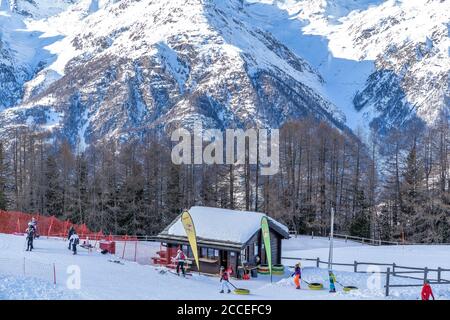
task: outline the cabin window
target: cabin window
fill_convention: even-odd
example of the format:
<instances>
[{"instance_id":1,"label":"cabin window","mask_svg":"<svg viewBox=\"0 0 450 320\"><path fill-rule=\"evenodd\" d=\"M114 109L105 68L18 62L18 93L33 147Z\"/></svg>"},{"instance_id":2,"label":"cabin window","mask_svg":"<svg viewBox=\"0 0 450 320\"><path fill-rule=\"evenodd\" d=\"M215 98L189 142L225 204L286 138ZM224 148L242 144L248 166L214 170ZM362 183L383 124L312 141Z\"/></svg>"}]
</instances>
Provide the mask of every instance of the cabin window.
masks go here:
<instances>
[{"instance_id":1,"label":"cabin window","mask_svg":"<svg viewBox=\"0 0 450 320\"><path fill-rule=\"evenodd\" d=\"M186 255L188 257L193 257L193 255L191 247L188 245L182 245L182 250Z\"/></svg>"},{"instance_id":2,"label":"cabin window","mask_svg":"<svg viewBox=\"0 0 450 320\"><path fill-rule=\"evenodd\" d=\"M201 250L201 257L203 258L207 258L212 259L219 258L219 250L218 250L211 248L202 247Z\"/></svg>"},{"instance_id":3,"label":"cabin window","mask_svg":"<svg viewBox=\"0 0 450 320\"><path fill-rule=\"evenodd\" d=\"M255 241L254 246L254 250L253 254L254 256L259 255L259 248L257 243Z\"/></svg>"},{"instance_id":4,"label":"cabin window","mask_svg":"<svg viewBox=\"0 0 450 320\"><path fill-rule=\"evenodd\" d=\"M213 248L208 248L207 255L207 257L211 259L218 258L219 254L218 256L218 250L212 249Z\"/></svg>"}]
</instances>

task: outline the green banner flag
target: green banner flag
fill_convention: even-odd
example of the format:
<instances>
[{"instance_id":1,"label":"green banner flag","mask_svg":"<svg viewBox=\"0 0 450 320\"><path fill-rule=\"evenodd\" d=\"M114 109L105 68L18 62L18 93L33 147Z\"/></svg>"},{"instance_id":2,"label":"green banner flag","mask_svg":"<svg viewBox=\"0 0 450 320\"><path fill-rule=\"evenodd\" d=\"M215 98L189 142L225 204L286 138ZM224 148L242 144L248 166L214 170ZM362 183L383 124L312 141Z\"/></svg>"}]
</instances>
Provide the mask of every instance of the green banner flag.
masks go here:
<instances>
[{"instance_id":1,"label":"green banner flag","mask_svg":"<svg viewBox=\"0 0 450 320\"><path fill-rule=\"evenodd\" d=\"M269 227L269 223L267 217L262 217L261 222L261 227L262 233L265 249L267 260L271 277L271 282L272 280L272 267L271 250L270 231Z\"/></svg>"}]
</instances>

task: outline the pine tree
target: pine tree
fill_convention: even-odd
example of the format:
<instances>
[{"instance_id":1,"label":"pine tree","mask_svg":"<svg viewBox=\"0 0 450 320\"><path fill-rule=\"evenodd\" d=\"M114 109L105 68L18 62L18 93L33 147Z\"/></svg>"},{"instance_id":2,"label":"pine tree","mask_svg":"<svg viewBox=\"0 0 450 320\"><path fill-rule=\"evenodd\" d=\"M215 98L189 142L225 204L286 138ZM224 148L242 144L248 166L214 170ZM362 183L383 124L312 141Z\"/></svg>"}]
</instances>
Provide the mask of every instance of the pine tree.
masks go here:
<instances>
[{"instance_id":1,"label":"pine tree","mask_svg":"<svg viewBox=\"0 0 450 320\"><path fill-rule=\"evenodd\" d=\"M424 182L423 167L419 158L418 159L417 144L417 140L414 139L413 145L406 159L406 166L403 173L403 179L401 189L402 194L401 217L401 223L407 238L416 238L418 241L421 237L418 231L427 230L427 219L422 218L424 207L422 207L425 201L424 192Z\"/></svg>"},{"instance_id":2,"label":"pine tree","mask_svg":"<svg viewBox=\"0 0 450 320\"><path fill-rule=\"evenodd\" d=\"M4 152L3 144L0 141L0 210L6 210L7 208L6 186L6 175L7 177L6 170L7 170Z\"/></svg>"},{"instance_id":3,"label":"pine tree","mask_svg":"<svg viewBox=\"0 0 450 320\"><path fill-rule=\"evenodd\" d=\"M45 194L46 213L51 215L60 216L63 214L62 209L62 189L60 184L60 180L59 169L57 165L55 157L51 155L47 157L46 163L45 180L46 181Z\"/></svg>"}]
</instances>

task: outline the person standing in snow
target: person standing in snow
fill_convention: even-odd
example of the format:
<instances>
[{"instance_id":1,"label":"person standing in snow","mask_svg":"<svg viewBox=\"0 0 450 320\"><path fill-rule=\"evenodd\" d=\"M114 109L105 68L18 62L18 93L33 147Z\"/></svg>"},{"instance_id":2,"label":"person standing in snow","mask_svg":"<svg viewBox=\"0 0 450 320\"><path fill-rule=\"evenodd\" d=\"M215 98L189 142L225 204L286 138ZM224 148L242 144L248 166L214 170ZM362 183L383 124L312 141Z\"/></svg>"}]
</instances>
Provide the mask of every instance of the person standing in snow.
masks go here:
<instances>
[{"instance_id":1,"label":"person standing in snow","mask_svg":"<svg viewBox=\"0 0 450 320\"><path fill-rule=\"evenodd\" d=\"M79 237L76 232L75 230L68 241L72 244L73 255L76 255L77 253L77 246L79 243Z\"/></svg>"},{"instance_id":2,"label":"person standing in snow","mask_svg":"<svg viewBox=\"0 0 450 320\"><path fill-rule=\"evenodd\" d=\"M185 256L184 252L180 249L178 249L176 257L173 259L177 262L176 271L178 276L181 268L181 270L184 277L185 276L185 272L184 265L186 257Z\"/></svg>"},{"instance_id":3,"label":"person standing in snow","mask_svg":"<svg viewBox=\"0 0 450 320\"><path fill-rule=\"evenodd\" d=\"M31 222L30 222L27 229L26 230L27 237L26 238L27 247L26 251L32 251L33 247L33 241L35 233L35 229Z\"/></svg>"},{"instance_id":4,"label":"person standing in snow","mask_svg":"<svg viewBox=\"0 0 450 320\"><path fill-rule=\"evenodd\" d=\"M69 242L68 249L70 250L72 249L72 245L71 236L74 234L75 230L73 226L74 225L72 225L69 230L68 234L68 238Z\"/></svg>"},{"instance_id":5,"label":"person standing in snow","mask_svg":"<svg viewBox=\"0 0 450 320\"><path fill-rule=\"evenodd\" d=\"M29 225L31 224L33 226L34 230L34 237L36 237L37 233L37 222L35 218L33 216L30 222L29 220Z\"/></svg>"},{"instance_id":6,"label":"person standing in snow","mask_svg":"<svg viewBox=\"0 0 450 320\"><path fill-rule=\"evenodd\" d=\"M335 293L336 291L335 285L336 281L336 279L334 273L333 274L332 270L329 270L329 284L330 282L329 290L330 288L329 292L331 293Z\"/></svg>"},{"instance_id":7,"label":"person standing in snow","mask_svg":"<svg viewBox=\"0 0 450 320\"><path fill-rule=\"evenodd\" d=\"M296 289L301 289L300 285L301 275L301 267L300 263L297 263L295 266L294 272L291 276L295 277L294 278L294 282L296 286Z\"/></svg>"},{"instance_id":8,"label":"person standing in snow","mask_svg":"<svg viewBox=\"0 0 450 320\"><path fill-rule=\"evenodd\" d=\"M227 270L222 266L220 268L220 277L221 289L220 293L224 293L224 289L226 288L227 289L227 293L229 293L231 292L229 280L229 274Z\"/></svg>"},{"instance_id":9,"label":"person standing in snow","mask_svg":"<svg viewBox=\"0 0 450 320\"><path fill-rule=\"evenodd\" d=\"M435 299L435 298L431 288L429 280L425 280L424 285L422 289L421 294L422 300L430 300L430 295L434 301Z\"/></svg>"}]
</instances>

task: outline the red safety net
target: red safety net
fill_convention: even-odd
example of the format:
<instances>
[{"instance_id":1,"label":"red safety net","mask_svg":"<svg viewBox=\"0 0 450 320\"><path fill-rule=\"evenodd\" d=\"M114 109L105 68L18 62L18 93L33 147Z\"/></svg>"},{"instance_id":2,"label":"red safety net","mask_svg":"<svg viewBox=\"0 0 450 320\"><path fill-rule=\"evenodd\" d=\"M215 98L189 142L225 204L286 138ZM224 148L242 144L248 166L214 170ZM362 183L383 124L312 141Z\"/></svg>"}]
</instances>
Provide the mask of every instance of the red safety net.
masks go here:
<instances>
[{"instance_id":1,"label":"red safety net","mask_svg":"<svg viewBox=\"0 0 450 320\"><path fill-rule=\"evenodd\" d=\"M102 232L95 233L88 229L88 227L84 224L80 225L74 224L67 220L63 221L53 216L45 216L38 214L29 214L20 212L4 211L0 210L0 233L13 234L23 234L27 228L28 224L34 216L37 222L37 233L41 236L50 236L63 237L67 236L69 228L73 225L78 234L83 238L87 236L91 238L102 238L103 236Z\"/></svg>"}]
</instances>

